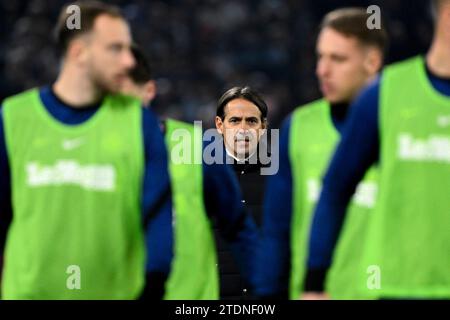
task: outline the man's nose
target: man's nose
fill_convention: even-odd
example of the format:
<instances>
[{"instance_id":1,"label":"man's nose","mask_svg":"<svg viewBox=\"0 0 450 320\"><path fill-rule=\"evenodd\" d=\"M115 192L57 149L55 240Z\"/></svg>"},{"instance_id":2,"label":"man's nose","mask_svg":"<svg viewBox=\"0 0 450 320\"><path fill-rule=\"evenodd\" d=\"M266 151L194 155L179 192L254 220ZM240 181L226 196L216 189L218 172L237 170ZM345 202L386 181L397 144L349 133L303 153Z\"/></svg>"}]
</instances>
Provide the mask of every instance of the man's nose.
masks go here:
<instances>
[{"instance_id":1,"label":"man's nose","mask_svg":"<svg viewBox=\"0 0 450 320\"><path fill-rule=\"evenodd\" d=\"M320 61L319 61L316 68L316 73L319 78L322 78L328 76L330 72L330 64L326 61L322 61L324 60Z\"/></svg>"},{"instance_id":2,"label":"man's nose","mask_svg":"<svg viewBox=\"0 0 450 320\"><path fill-rule=\"evenodd\" d=\"M130 50L126 50L126 51L123 57L123 65L128 69L132 69L136 64L135 58L134 57Z\"/></svg>"},{"instance_id":3,"label":"man's nose","mask_svg":"<svg viewBox=\"0 0 450 320\"><path fill-rule=\"evenodd\" d=\"M247 132L249 128L249 126L246 121L241 121L239 131L243 133L247 133Z\"/></svg>"}]
</instances>

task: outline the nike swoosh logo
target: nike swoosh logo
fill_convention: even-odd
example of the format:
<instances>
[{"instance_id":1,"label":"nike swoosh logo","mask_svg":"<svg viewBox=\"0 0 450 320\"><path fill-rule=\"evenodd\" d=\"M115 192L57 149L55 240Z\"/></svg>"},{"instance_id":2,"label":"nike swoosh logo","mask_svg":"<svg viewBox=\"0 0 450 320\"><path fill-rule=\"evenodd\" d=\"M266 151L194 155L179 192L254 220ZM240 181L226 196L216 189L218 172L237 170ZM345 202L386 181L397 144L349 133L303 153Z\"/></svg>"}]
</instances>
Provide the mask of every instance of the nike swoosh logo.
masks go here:
<instances>
[{"instance_id":1,"label":"nike swoosh logo","mask_svg":"<svg viewBox=\"0 0 450 320\"><path fill-rule=\"evenodd\" d=\"M63 149L69 151L69 150L73 150L79 147L84 144L84 139L80 138L76 138L78 139L64 140L62 143L62 145Z\"/></svg>"},{"instance_id":2,"label":"nike swoosh logo","mask_svg":"<svg viewBox=\"0 0 450 320\"><path fill-rule=\"evenodd\" d=\"M418 112L416 110L406 109L402 111L402 116L406 119L410 119L417 116Z\"/></svg>"}]
</instances>

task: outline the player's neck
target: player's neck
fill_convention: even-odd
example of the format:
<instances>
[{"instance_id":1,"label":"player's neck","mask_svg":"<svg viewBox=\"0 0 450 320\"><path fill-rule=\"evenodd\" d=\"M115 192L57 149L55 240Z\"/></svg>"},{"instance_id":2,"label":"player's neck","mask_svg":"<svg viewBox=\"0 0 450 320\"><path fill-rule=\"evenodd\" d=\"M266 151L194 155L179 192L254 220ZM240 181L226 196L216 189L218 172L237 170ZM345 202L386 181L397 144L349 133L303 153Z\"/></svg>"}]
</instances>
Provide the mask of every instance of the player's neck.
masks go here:
<instances>
[{"instance_id":1,"label":"player's neck","mask_svg":"<svg viewBox=\"0 0 450 320\"><path fill-rule=\"evenodd\" d=\"M444 39L442 37L436 36L426 58L428 68L430 69L431 73L439 77L446 78L450 78L450 40Z\"/></svg>"},{"instance_id":2,"label":"player's neck","mask_svg":"<svg viewBox=\"0 0 450 320\"><path fill-rule=\"evenodd\" d=\"M103 93L94 86L92 82L86 76L83 71L73 66L64 66L56 81L53 86L53 90L57 97L69 105L82 108L84 106L91 105L96 103L101 100Z\"/></svg>"}]
</instances>

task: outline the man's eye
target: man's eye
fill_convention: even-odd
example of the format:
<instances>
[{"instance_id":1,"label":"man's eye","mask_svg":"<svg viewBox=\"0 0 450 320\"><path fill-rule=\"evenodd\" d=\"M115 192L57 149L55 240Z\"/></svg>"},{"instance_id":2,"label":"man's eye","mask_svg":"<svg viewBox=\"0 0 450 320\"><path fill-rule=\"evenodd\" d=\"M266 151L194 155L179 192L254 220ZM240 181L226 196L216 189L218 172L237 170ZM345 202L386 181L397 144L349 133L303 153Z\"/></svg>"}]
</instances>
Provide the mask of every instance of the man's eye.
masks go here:
<instances>
[{"instance_id":1,"label":"man's eye","mask_svg":"<svg viewBox=\"0 0 450 320\"><path fill-rule=\"evenodd\" d=\"M336 62L341 63L346 61L348 59L345 57L335 56L337 57L333 57L333 60Z\"/></svg>"},{"instance_id":2,"label":"man's eye","mask_svg":"<svg viewBox=\"0 0 450 320\"><path fill-rule=\"evenodd\" d=\"M122 48L122 46L120 45L112 45L111 44L110 49L115 52L120 52Z\"/></svg>"}]
</instances>

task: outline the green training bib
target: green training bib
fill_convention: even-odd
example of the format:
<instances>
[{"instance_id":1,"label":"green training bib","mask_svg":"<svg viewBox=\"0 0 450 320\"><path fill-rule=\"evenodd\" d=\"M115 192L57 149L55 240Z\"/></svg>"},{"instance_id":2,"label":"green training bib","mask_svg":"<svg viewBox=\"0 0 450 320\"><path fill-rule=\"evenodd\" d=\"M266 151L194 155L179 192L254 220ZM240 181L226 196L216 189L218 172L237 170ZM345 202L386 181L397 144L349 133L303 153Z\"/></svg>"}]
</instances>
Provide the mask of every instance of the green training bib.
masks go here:
<instances>
[{"instance_id":1,"label":"green training bib","mask_svg":"<svg viewBox=\"0 0 450 320\"><path fill-rule=\"evenodd\" d=\"M442 95L434 89L426 74L423 57L416 57L387 67L384 72L381 83L380 110L380 140L381 144L380 181L380 197L370 225L368 240L368 249L365 256L365 265L370 266L379 271L380 279L378 288L372 292L375 297L392 298L450 298L450 97Z\"/></svg>"},{"instance_id":2,"label":"green training bib","mask_svg":"<svg viewBox=\"0 0 450 320\"><path fill-rule=\"evenodd\" d=\"M219 281L215 243L211 224L204 206L203 189L202 144L202 133L201 128L174 120L166 120L166 143L168 147L170 159L169 168L171 178L175 212L174 216L175 244L174 260L166 288L165 300L219 300Z\"/></svg>"},{"instance_id":3,"label":"green training bib","mask_svg":"<svg viewBox=\"0 0 450 320\"><path fill-rule=\"evenodd\" d=\"M138 101L124 96L106 96L99 110L85 123L72 126L63 124L52 117L42 103L37 88L5 99L3 112L7 149L11 171L13 218L7 235L2 286L3 299L132 299L138 297L144 285L145 253L140 206L144 156L140 105Z\"/></svg>"},{"instance_id":4,"label":"green training bib","mask_svg":"<svg viewBox=\"0 0 450 320\"><path fill-rule=\"evenodd\" d=\"M295 110L292 117L290 135L289 153L293 179L293 211L291 223L291 264L290 299L298 299L303 290L303 284L306 268L306 261L310 229L315 206L318 200L322 186L321 182L340 137L332 122L329 103L322 99L309 104ZM366 297L365 291L360 291L358 283L365 282L366 271L361 264L363 248L367 224L376 200L377 186L376 171L372 168L367 173L362 183L359 184L346 215L341 235L339 239L333 259L333 263L326 281L326 290L333 299L357 299Z\"/></svg>"}]
</instances>

